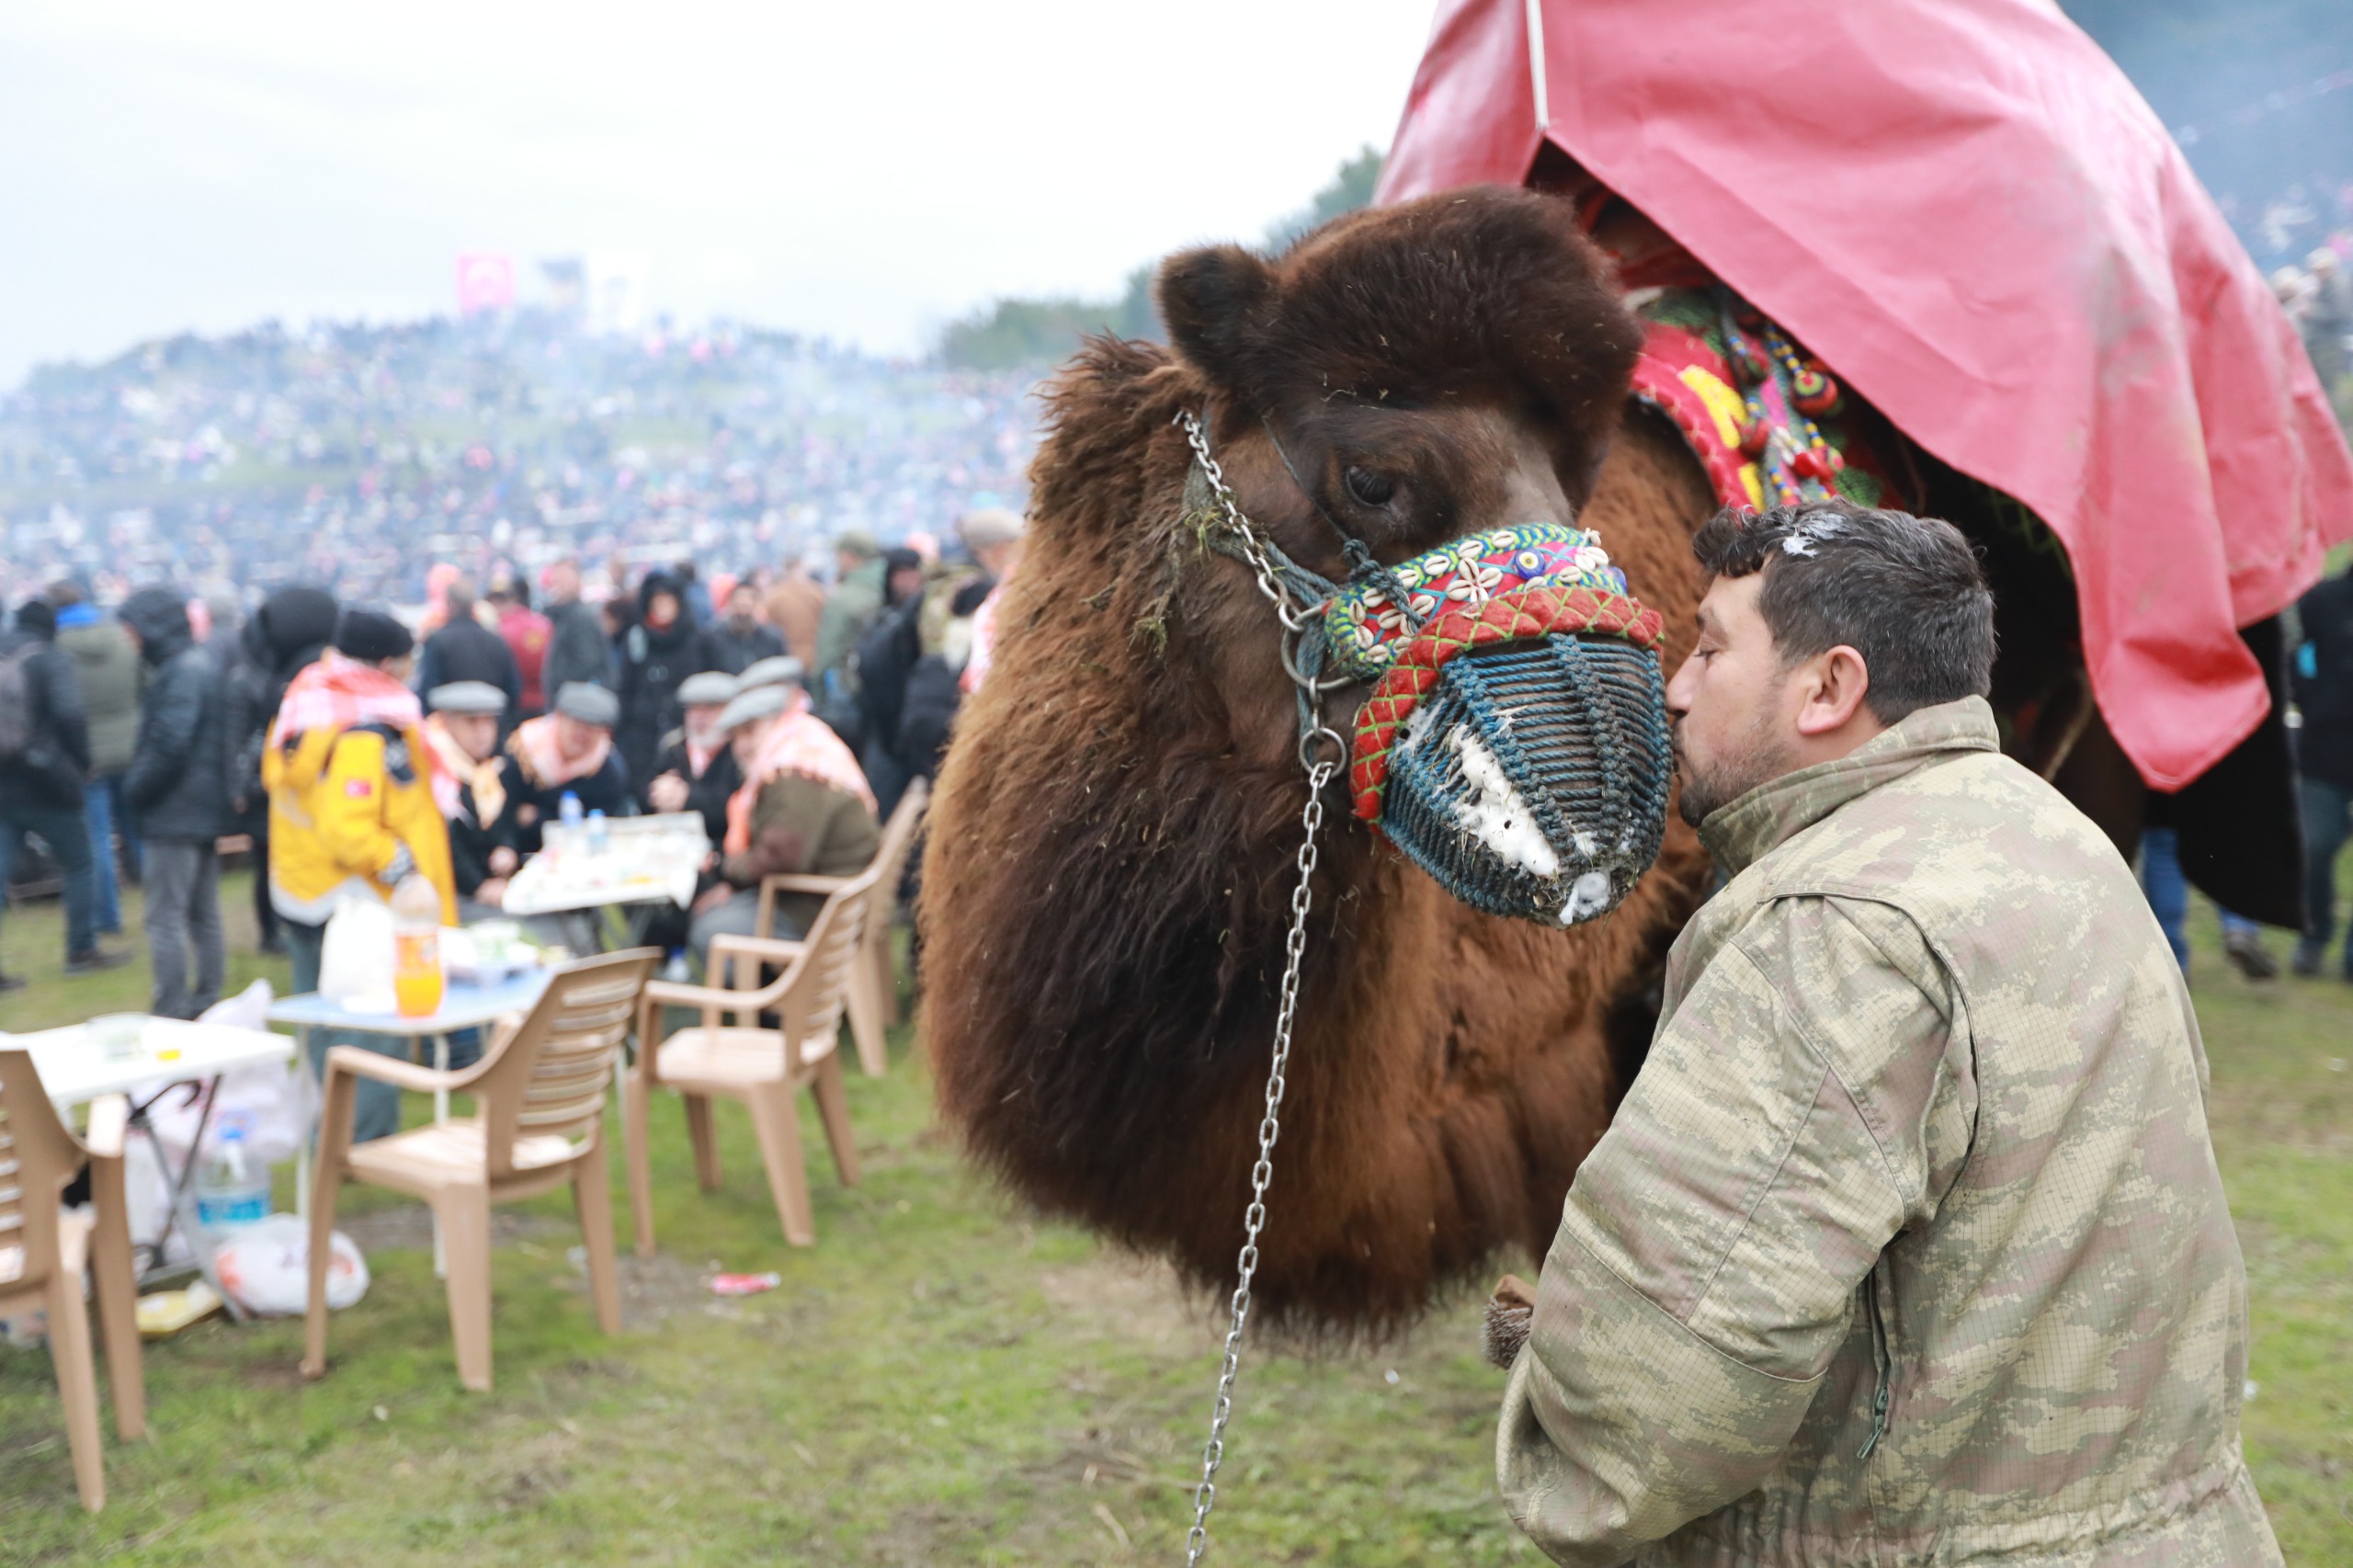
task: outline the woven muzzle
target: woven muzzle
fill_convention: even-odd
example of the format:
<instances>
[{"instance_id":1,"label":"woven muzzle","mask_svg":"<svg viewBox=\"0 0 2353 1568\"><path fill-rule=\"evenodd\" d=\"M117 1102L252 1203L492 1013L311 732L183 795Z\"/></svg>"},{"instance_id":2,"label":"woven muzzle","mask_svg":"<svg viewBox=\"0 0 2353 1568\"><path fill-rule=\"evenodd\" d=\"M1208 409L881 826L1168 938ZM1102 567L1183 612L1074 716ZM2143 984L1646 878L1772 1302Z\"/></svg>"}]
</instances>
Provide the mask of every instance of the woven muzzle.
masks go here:
<instances>
[{"instance_id":1,"label":"woven muzzle","mask_svg":"<svg viewBox=\"0 0 2353 1568\"><path fill-rule=\"evenodd\" d=\"M1673 767L1656 644L1662 619L1624 592L1624 580L1589 534L1549 526L1481 534L1399 569L1402 588L1437 612L1412 632L1381 622L1381 593L1345 590L1375 605L1336 603L1331 612L1358 633L1353 648L1334 636L1336 665L1382 670L1356 722L1350 779L1356 812L1456 897L1484 912L1560 924L1583 923L1616 907L1659 853Z\"/></svg>"}]
</instances>

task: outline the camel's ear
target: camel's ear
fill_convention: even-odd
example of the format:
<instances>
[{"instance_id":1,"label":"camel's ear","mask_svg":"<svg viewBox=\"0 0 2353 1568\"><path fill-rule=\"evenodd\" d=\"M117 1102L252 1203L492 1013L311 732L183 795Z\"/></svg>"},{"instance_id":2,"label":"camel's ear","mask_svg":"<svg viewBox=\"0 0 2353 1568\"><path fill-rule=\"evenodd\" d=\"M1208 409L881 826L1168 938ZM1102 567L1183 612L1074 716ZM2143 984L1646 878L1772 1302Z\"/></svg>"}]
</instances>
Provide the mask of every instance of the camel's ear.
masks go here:
<instances>
[{"instance_id":1,"label":"camel's ear","mask_svg":"<svg viewBox=\"0 0 2353 1568\"><path fill-rule=\"evenodd\" d=\"M1222 245L1184 252L1168 257L1160 267L1157 288L1159 312L1174 346L1188 359L1222 386L1236 389L1242 381L1242 362L1253 316L1273 292L1273 274L1264 259L1239 246Z\"/></svg>"}]
</instances>

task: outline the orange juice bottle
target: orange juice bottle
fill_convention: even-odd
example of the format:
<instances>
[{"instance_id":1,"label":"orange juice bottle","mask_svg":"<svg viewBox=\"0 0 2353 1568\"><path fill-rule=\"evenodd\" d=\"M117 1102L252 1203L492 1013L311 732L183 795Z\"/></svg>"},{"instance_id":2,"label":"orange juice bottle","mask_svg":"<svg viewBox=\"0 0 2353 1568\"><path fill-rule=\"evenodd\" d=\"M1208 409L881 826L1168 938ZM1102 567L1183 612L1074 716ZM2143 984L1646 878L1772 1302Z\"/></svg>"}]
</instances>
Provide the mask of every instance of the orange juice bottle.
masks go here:
<instances>
[{"instance_id":1,"label":"orange juice bottle","mask_svg":"<svg viewBox=\"0 0 2353 1568\"><path fill-rule=\"evenodd\" d=\"M413 872L400 882L391 902L394 921L394 993L399 1014L404 1017L426 1017L437 1011L442 1003L444 980L438 948L441 907L438 896L426 877Z\"/></svg>"}]
</instances>

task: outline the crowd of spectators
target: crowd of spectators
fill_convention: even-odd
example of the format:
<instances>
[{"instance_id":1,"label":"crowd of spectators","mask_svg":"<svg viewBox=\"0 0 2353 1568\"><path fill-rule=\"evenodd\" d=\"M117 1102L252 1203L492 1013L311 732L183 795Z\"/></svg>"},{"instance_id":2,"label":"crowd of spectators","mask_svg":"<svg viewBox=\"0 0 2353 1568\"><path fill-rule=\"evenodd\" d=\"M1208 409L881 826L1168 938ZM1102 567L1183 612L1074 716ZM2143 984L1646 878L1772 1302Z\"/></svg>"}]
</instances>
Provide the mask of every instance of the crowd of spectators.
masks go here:
<instances>
[{"instance_id":1,"label":"crowd of spectators","mask_svg":"<svg viewBox=\"0 0 2353 1568\"><path fill-rule=\"evenodd\" d=\"M86 581L100 602L119 602L134 584L171 580L247 608L283 582L320 583L350 598L415 605L437 562L489 585L506 576L531 577L558 558L644 565L692 559L707 573L792 562L847 529L892 544L940 535L965 510L1023 501L1023 472L1036 441L1032 375L946 369L728 324L630 338L588 335L554 312L529 311L384 326L262 327L229 336L154 342L97 367L48 366L0 400L0 597L11 603L65 576ZM608 585L591 581L584 597L601 601Z\"/></svg>"}]
</instances>

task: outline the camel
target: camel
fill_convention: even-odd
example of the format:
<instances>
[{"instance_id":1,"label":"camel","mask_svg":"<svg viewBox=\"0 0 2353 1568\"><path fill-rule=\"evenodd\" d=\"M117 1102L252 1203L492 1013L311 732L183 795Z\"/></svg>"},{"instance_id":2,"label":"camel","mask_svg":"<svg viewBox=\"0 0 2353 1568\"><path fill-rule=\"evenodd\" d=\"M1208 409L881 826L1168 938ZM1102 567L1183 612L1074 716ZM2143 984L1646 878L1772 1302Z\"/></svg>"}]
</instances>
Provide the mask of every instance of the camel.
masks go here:
<instances>
[{"instance_id":1,"label":"camel","mask_svg":"<svg viewBox=\"0 0 2353 1568\"><path fill-rule=\"evenodd\" d=\"M1484 527L1572 518L1597 530L1640 598L1665 615L1669 668L1687 647L1699 589L1687 539L1714 505L1702 477L1664 423L1626 414L1625 389L1640 333L1568 203L1493 187L1336 219L1272 262L1229 246L1176 256L1160 273L1160 306L1174 347L1095 338L1047 392L1050 432L1032 470L1032 535L1004 608L991 678L962 712L933 807L919 915L927 981L922 1019L944 1106L980 1160L1039 1206L1171 1258L1194 1281L1229 1279L1248 1187L1306 786L1275 618L1241 564L1205 551L1183 517L1189 454L1176 415L1205 413L1218 458L1245 510L1298 562L1336 579L1347 570L1319 503L1392 562ZM1541 1249L1574 1168L1600 1134L1647 1040L1664 950L1710 885L1705 854L1679 822L1630 898L1604 921L1563 931L1477 915L1375 841L1332 790L1256 1312L1291 1330L1381 1330L1418 1316L1438 1289L1509 1245ZM1336 693L1330 712L1344 727L1363 690Z\"/></svg>"},{"instance_id":2,"label":"camel","mask_svg":"<svg viewBox=\"0 0 2353 1568\"><path fill-rule=\"evenodd\" d=\"M1633 212L1597 208L1576 171L1538 169L1540 191L1474 187L1335 220L1274 259L1218 246L1170 257L1158 280L1170 346L1097 337L1048 387L1049 434L1032 467L1031 542L1005 601L991 677L965 708L938 783L918 912L927 987L919 1025L935 1061L940 1103L979 1162L1042 1209L1168 1259L1198 1285L1231 1286L1250 1185L1306 788L1275 615L1241 562L1203 548L1184 498L1191 460L1177 415L1199 415L1243 509L1298 562L1336 581L1347 568L1319 506L1392 562L1478 528L1569 518L1596 530L1638 597L1665 619L1660 657L1669 674L1687 653L1699 590L1688 539L1719 502L1685 435L1626 390L1641 334L1620 286L1664 240ZM1620 907L1593 925L1554 929L1478 915L1381 845L1331 789L1254 1315L1293 1335L1378 1335L1405 1324L1506 1248L1541 1256L1571 1179L1639 1068L1654 1020L1665 949L1713 884L1697 836L1672 815L1659 857ZM2089 700L2066 572L1985 490L1882 431L1916 509L1950 517L1983 546L2002 610L1994 700L2015 756L2051 777L2131 855L2148 795ZM2285 771L2261 760L2268 731L2192 788L2266 801ZM1334 695L1326 717L1345 732L1366 687ZM2279 861L2280 855L2205 855L2218 866ZM2232 809L2198 819L2259 824L2268 813Z\"/></svg>"}]
</instances>

